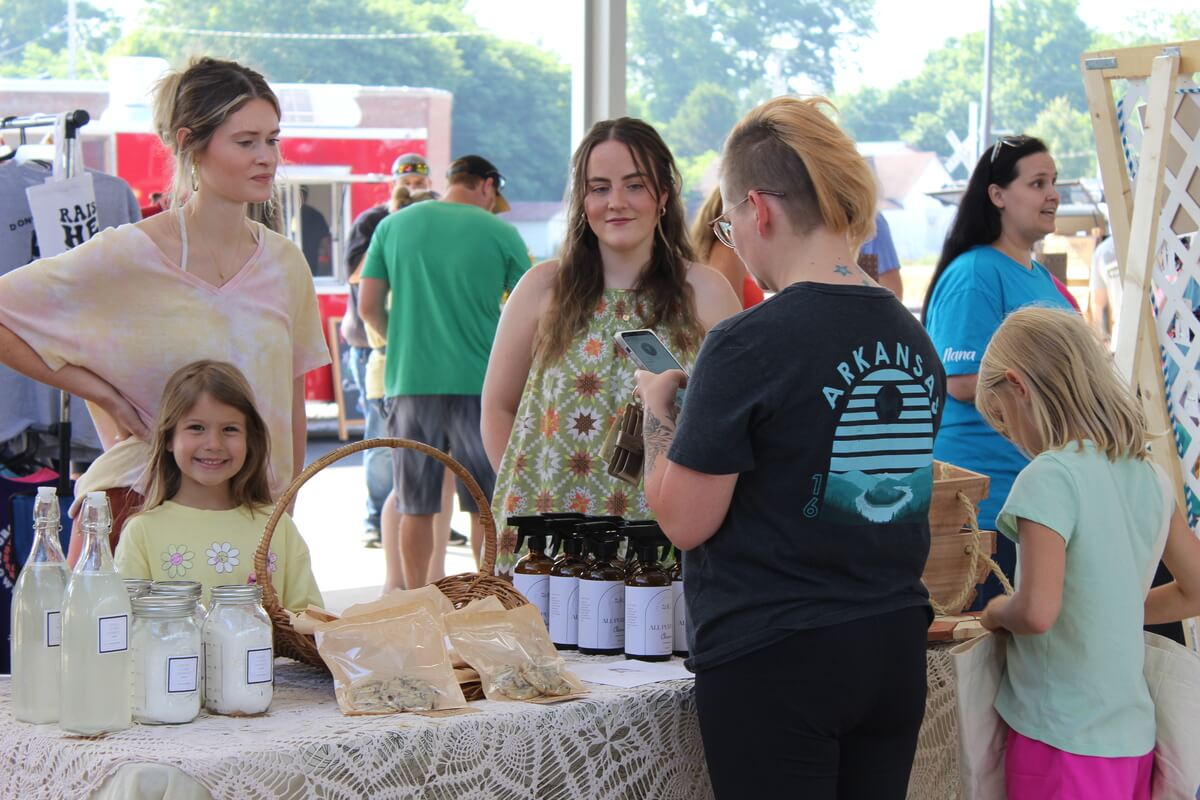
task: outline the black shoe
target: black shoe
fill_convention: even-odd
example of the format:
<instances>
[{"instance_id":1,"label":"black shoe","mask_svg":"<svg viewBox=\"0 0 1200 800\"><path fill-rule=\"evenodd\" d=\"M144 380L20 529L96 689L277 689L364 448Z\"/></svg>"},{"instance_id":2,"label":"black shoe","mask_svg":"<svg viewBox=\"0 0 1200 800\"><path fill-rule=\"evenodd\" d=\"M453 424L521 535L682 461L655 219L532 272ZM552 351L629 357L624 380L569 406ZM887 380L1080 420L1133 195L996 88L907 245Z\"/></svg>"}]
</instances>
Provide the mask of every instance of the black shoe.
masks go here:
<instances>
[{"instance_id":1,"label":"black shoe","mask_svg":"<svg viewBox=\"0 0 1200 800\"><path fill-rule=\"evenodd\" d=\"M378 549L382 547L381 534L380 530L367 529L363 544L365 548L372 549Z\"/></svg>"},{"instance_id":2,"label":"black shoe","mask_svg":"<svg viewBox=\"0 0 1200 800\"><path fill-rule=\"evenodd\" d=\"M465 546L468 542L468 537L452 529L449 538L449 544L457 546Z\"/></svg>"}]
</instances>

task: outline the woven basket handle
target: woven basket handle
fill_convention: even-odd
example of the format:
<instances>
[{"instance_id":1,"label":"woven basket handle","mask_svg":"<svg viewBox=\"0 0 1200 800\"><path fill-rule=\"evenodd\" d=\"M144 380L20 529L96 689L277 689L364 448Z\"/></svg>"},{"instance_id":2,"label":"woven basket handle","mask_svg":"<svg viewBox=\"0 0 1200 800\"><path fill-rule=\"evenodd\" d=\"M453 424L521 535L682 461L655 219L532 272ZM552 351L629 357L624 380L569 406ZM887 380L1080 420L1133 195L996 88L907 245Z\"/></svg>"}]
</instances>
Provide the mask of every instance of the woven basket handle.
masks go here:
<instances>
[{"instance_id":1,"label":"woven basket handle","mask_svg":"<svg viewBox=\"0 0 1200 800\"><path fill-rule=\"evenodd\" d=\"M983 559L992 573L996 575L1006 594L1011 595L1015 591L1000 567L988 554L983 552L982 541L982 533L978 525L977 512L974 505L964 492L959 491L956 496L967 512L969 526L973 534L971 544L967 545L970 558L969 567L962 586L958 594L947 606L943 606L930 595L930 602L936 614L943 616L950 615L951 610L963 607L968 597L976 587L979 561Z\"/></svg>"},{"instance_id":2,"label":"woven basket handle","mask_svg":"<svg viewBox=\"0 0 1200 800\"><path fill-rule=\"evenodd\" d=\"M335 449L313 462L298 475L276 501L274 510L266 524L263 535L254 556L254 569L263 592L263 602L265 607L278 606L278 599L268 571L269 546L277 524L303 485L324 468L356 452L377 448L393 448L412 449L425 454L441 462L461 479L478 507L485 534L482 563L479 567L482 574L493 574L497 551L496 528L489 502L473 477L459 462L441 451L426 444L412 440L393 438L374 438L348 444Z\"/></svg>"}]
</instances>

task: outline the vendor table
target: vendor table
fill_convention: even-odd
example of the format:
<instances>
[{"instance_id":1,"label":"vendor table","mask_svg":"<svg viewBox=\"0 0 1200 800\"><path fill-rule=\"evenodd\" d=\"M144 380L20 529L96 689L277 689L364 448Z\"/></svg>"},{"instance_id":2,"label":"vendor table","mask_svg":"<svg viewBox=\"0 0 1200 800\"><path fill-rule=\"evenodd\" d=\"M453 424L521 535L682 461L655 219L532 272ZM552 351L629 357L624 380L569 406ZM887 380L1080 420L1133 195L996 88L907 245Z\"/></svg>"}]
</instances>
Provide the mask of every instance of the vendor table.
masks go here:
<instances>
[{"instance_id":1,"label":"vendor table","mask_svg":"<svg viewBox=\"0 0 1200 800\"><path fill-rule=\"evenodd\" d=\"M203 715L192 724L173 726L140 726L96 740L69 736L52 725L32 726L12 720L9 679L0 680L0 798L169 798L183 800L274 798L475 798L493 800L616 798L670 800L702 800L712 796L696 719L692 680L679 680L624 689L590 684L588 697L551 705L482 701L470 704L481 713L433 718L409 714L345 717L339 712L327 674L282 658L276 661L275 694L269 714L249 719ZM955 698L946 646L928 650L929 688L927 711L908 795L913 800L951 800L958 797Z\"/></svg>"}]
</instances>

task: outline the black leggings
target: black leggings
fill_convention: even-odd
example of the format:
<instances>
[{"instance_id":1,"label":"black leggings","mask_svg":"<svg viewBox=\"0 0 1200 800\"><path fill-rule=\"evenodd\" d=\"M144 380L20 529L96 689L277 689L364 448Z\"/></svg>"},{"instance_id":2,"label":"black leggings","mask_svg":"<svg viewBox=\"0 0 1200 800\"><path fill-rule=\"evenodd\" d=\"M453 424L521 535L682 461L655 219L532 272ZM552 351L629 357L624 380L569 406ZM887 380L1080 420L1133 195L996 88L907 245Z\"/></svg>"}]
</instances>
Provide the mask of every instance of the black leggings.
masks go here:
<instances>
[{"instance_id":1,"label":"black leggings","mask_svg":"<svg viewBox=\"0 0 1200 800\"><path fill-rule=\"evenodd\" d=\"M695 687L701 733L715 796L720 800L759 798L810 800L904 800L925 708L927 607L914 607L826 628L798 631L780 642L697 674Z\"/></svg>"}]
</instances>

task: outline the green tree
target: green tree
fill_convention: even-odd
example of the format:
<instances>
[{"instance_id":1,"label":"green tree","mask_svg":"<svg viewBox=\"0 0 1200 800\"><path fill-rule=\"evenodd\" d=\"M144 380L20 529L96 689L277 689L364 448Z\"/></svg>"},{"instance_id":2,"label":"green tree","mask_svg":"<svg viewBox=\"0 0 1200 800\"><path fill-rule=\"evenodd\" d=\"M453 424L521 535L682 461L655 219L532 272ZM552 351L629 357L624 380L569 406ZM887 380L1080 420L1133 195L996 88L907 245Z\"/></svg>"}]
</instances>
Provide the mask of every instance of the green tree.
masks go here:
<instances>
[{"instance_id":1,"label":"green tree","mask_svg":"<svg viewBox=\"0 0 1200 800\"><path fill-rule=\"evenodd\" d=\"M1096 175L1097 160L1094 133L1089 112L1074 110L1066 97L1055 98L1040 114L1027 132L1042 139L1047 145L1055 159L1060 178L1067 179L1091 178Z\"/></svg>"},{"instance_id":2,"label":"green tree","mask_svg":"<svg viewBox=\"0 0 1200 800\"><path fill-rule=\"evenodd\" d=\"M23 78L69 78L67 0L0 0L0 77ZM102 53L119 37L119 25L111 13L100 9L85 0L80 0L76 9L77 57L76 64L78 77L104 77L99 67Z\"/></svg>"},{"instance_id":3,"label":"green tree","mask_svg":"<svg viewBox=\"0 0 1200 800\"><path fill-rule=\"evenodd\" d=\"M693 88L678 111L667 125L665 135L671 142L676 156L688 157L698 155L711 150L720 150L724 139L738 119L739 111L737 99L726 89L711 83L700 83Z\"/></svg>"},{"instance_id":4,"label":"green tree","mask_svg":"<svg viewBox=\"0 0 1200 800\"><path fill-rule=\"evenodd\" d=\"M1033 129L1041 114L1061 97L1064 102L1053 107L1077 113L1086 109L1078 60L1094 36L1078 15L1075 0L1010 0L997 4L993 36L992 131L1026 132ZM858 139L900 138L917 147L947 155L951 152L945 134L952 130L961 137L967 134L970 103L981 100L984 38L980 30L949 41L928 55L921 73L885 91L865 89L843 98L843 123Z\"/></svg>"},{"instance_id":5,"label":"green tree","mask_svg":"<svg viewBox=\"0 0 1200 800\"><path fill-rule=\"evenodd\" d=\"M465 10L465 0L366 0L349 4L336 0L316 0L283 6L263 0L218 0L202 5L187 0L149 0L138 27L114 49L123 54L160 56L178 63L184 54L205 54L241 60L261 70L271 81L424 86L448 90L455 95L452 116L453 153L480 152L495 162L511 182L505 196L517 200L561 199L565 181L570 125L570 69L534 46L498 39L479 28ZM367 33L398 32L424 34L421 38L368 40L284 39L181 34L163 28L271 33Z\"/></svg>"},{"instance_id":6,"label":"green tree","mask_svg":"<svg viewBox=\"0 0 1200 800\"><path fill-rule=\"evenodd\" d=\"M834 51L872 30L873 0L711 0L701 3L690 0L634 0L630 4L628 67L631 89L646 100L652 121L670 121L697 84L708 83L726 89L749 105L763 97L740 97L747 87L760 85L764 76L774 76L781 83L805 78L819 86L831 87L834 73Z\"/></svg>"}]
</instances>

